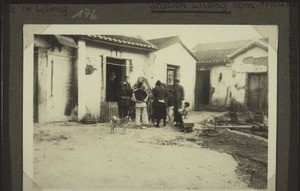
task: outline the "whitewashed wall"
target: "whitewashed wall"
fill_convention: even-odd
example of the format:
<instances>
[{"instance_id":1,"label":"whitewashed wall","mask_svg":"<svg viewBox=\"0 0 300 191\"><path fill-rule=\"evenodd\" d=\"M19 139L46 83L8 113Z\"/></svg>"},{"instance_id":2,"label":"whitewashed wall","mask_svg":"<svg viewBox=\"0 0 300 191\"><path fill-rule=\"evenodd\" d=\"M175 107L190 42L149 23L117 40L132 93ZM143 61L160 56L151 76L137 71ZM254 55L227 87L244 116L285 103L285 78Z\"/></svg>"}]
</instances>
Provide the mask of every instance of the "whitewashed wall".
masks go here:
<instances>
[{"instance_id":1,"label":"whitewashed wall","mask_svg":"<svg viewBox=\"0 0 300 191\"><path fill-rule=\"evenodd\" d=\"M194 58L178 43L177 43L170 46L160 50L155 53L155 60L151 81L152 87L158 79L159 80L166 84L167 72L167 66L168 64L180 67L180 84L184 87L185 91L185 101L189 101L192 110L194 108L195 92L195 88L196 66L196 62Z\"/></svg>"},{"instance_id":2,"label":"whitewashed wall","mask_svg":"<svg viewBox=\"0 0 300 191\"><path fill-rule=\"evenodd\" d=\"M215 92L212 95L211 104L218 106L224 105L226 98L228 88L232 92L232 96L240 103L245 104L245 99L246 89L242 88L238 90L235 86L239 87L243 87L247 86L247 73L259 73L268 71L268 66L266 65L244 64L243 60L244 58L251 57L255 58L266 57L268 56L268 52L266 50L256 46L241 54L235 58L231 66L216 66L211 68L211 87L215 88ZM219 76L222 72L222 79L219 83ZM232 76L235 74L235 77ZM268 63L271 64L273 63Z\"/></svg>"},{"instance_id":3,"label":"whitewashed wall","mask_svg":"<svg viewBox=\"0 0 300 191\"><path fill-rule=\"evenodd\" d=\"M57 46L53 50L48 48L47 53L39 53L38 60L38 89L39 87L38 96L38 114L40 123L47 122L63 121L67 121L71 120L71 115L66 114L66 110L71 109L70 106L72 100L73 76L73 72L76 68L74 60L71 56L74 56L74 50L71 48L63 45L60 51Z\"/></svg>"},{"instance_id":4,"label":"whitewashed wall","mask_svg":"<svg viewBox=\"0 0 300 191\"><path fill-rule=\"evenodd\" d=\"M219 106L224 104L226 99L227 91L228 86L231 86L232 81L233 83L232 76L232 72L231 67L227 66L217 66L212 68L210 72L210 78L211 88L214 88L214 93L212 94L211 101L212 105L216 105ZM223 80L219 81L219 76L221 72L222 74L222 79Z\"/></svg>"},{"instance_id":5,"label":"whitewashed wall","mask_svg":"<svg viewBox=\"0 0 300 191\"><path fill-rule=\"evenodd\" d=\"M130 73L129 66L129 62L127 62L127 73L126 75L130 76L130 82L132 85L136 82L138 77L141 76L146 77L148 80L150 77L152 64L153 62L153 53L145 51L137 50L126 48L118 47L118 51L116 55L115 46L108 46L94 42L86 41L86 57L84 59L85 64L91 64L96 69L93 74L87 75L81 73L79 74L84 76L84 83L86 87L81 89L81 91L86 91L78 94L84 95L84 104L98 119L100 116L100 105L101 101L105 101L106 70L106 57L111 57L118 58L127 59L132 61L133 69ZM104 76L102 78L101 60L101 56L103 56L103 72ZM84 112L79 112L79 119L83 117Z\"/></svg>"},{"instance_id":6,"label":"whitewashed wall","mask_svg":"<svg viewBox=\"0 0 300 191\"><path fill-rule=\"evenodd\" d=\"M37 59L34 64L36 64L37 70L37 76L35 76L38 84L38 88L37 93L38 94L37 103L36 102L33 104L38 104L37 108L38 122L43 123L48 121L47 113L48 107L47 109L48 90L49 92L48 78L50 74L48 66L47 52L41 52L46 50L38 48L38 54ZM35 85L36 84L32 85L35 86Z\"/></svg>"}]
</instances>

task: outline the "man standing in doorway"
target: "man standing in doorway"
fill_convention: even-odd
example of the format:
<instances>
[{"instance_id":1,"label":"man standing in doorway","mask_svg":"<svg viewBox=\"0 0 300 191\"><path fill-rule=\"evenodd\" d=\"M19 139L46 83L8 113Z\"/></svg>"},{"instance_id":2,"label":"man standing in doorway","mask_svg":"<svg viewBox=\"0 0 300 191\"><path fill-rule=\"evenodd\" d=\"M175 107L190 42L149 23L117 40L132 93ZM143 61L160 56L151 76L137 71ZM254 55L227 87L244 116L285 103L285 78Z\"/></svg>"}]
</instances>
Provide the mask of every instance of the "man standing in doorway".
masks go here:
<instances>
[{"instance_id":1,"label":"man standing in doorway","mask_svg":"<svg viewBox=\"0 0 300 191\"><path fill-rule=\"evenodd\" d=\"M130 99L132 95L132 93L131 86L129 82L129 78L127 75L124 80L121 81L120 86L118 90L118 103L119 117L122 119L128 116L129 114Z\"/></svg>"},{"instance_id":2,"label":"man standing in doorway","mask_svg":"<svg viewBox=\"0 0 300 191\"><path fill-rule=\"evenodd\" d=\"M182 108L182 102L184 99L185 94L184 92L184 88L178 83L180 82L178 78L177 77L174 81L173 91L174 95L174 122L179 123L180 121L180 116L178 110Z\"/></svg>"},{"instance_id":3,"label":"man standing in doorway","mask_svg":"<svg viewBox=\"0 0 300 191\"><path fill-rule=\"evenodd\" d=\"M118 85L116 78L116 76L114 72L111 72L110 77L109 75L109 80L107 82L107 86L106 90L107 92L106 96L107 94L107 99L105 100L113 102L117 101L116 97Z\"/></svg>"}]
</instances>

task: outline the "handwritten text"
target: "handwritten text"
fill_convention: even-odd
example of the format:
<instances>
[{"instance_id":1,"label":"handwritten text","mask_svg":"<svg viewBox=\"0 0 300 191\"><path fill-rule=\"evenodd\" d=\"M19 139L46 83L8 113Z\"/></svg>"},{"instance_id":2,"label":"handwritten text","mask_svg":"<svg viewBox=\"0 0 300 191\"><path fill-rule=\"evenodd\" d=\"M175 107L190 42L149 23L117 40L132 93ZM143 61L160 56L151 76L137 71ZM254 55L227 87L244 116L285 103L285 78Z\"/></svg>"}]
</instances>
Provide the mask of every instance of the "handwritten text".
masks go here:
<instances>
[{"instance_id":1,"label":"handwritten text","mask_svg":"<svg viewBox=\"0 0 300 191\"><path fill-rule=\"evenodd\" d=\"M85 9L81 10L71 18L83 18L92 20L96 20L97 18L96 14L96 10L94 9L92 10L88 9Z\"/></svg>"}]
</instances>

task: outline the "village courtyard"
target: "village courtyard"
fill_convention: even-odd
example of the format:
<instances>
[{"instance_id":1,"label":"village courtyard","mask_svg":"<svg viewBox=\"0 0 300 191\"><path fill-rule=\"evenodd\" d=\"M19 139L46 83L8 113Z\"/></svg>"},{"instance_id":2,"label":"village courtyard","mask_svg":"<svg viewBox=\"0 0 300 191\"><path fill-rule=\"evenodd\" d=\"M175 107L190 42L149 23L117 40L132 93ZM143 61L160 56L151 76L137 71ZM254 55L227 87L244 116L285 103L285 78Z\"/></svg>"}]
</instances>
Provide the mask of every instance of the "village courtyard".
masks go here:
<instances>
[{"instance_id":1,"label":"village courtyard","mask_svg":"<svg viewBox=\"0 0 300 191\"><path fill-rule=\"evenodd\" d=\"M266 182L260 177L252 177L247 168L251 168L250 160L228 154L230 150L235 152L242 147L229 148L230 144L244 145L244 150L240 150L248 155L255 154L266 159L267 144L259 140L246 140L250 138L241 135L235 136L229 136L228 131L223 138L217 137L218 142L204 141L216 138L200 136L201 128L200 122L212 116L224 115L224 112L210 112L204 111L198 112L194 111L189 115L195 122L194 133L184 133L169 125L163 128L135 129L133 125L127 129L127 133L123 134L119 127L116 133L111 133L109 123L103 123L84 125L80 123L72 122L48 123L46 125L36 124L34 131L34 182L39 188L46 189L96 189L121 189L125 190L142 189L148 190L167 189L227 189L231 190L261 188L266 186ZM261 164L257 164L253 167L258 172L262 170ZM219 140L226 141L232 139L230 143L221 144Z\"/></svg>"},{"instance_id":2,"label":"village courtyard","mask_svg":"<svg viewBox=\"0 0 300 191\"><path fill-rule=\"evenodd\" d=\"M28 54L30 62L26 63L34 75L26 84L30 84L31 90L25 94L24 102L34 106L26 108L26 119L33 119L33 125L29 122L23 127L30 129L34 126L34 142L33 179L38 188L46 189L113 190L117 189L130 190L135 189L152 190L169 189L173 190L210 189L234 190L247 189L266 189L268 184L268 145L269 129L275 130L275 126L268 127L269 109L275 105L269 102L269 96L276 96L276 91L269 92L269 68L275 64L269 62L269 39L256 36L244 36L237 40L231 35L237 33L236 29L231 27L227 28L230 38L216 40L216 35L212 35L211 42L200 41L204 37L197 33L205 30L207 26L185 31L187 26L182 26L182 34L176 34L178 29L166 26L171 34L162 34L162 27L157 25L159 34L147 36L148 28L144 28L144 33L136 29L140 35L117 35L113 32L106 34L88 34L84 32L74 35L48 35L40 34L34 36L34 52ZM136 108L149 106L149 118L164 119L166 106L170 108L174 107L174 121L184 128L190 124L195 124L192 132L182 132L168 123L166 127L137 129L138 123L131 121L125 135L120 127L112 134L109 121L127 120L132 113L128 111L131 106L130 99L134 102ZM191 31L197 31L193 38L186 38ZM215 33L224 32L223 27L218 26ZM181 113L182 121L175 116L175 112ZM136 100L137 92L142 95ZM84 124L92 121L97 124ZM184 103L182 111L178 108ZM30 141L31 136L23 138ZM188 46L184 44L192 39ZM245 31L253 31L248 27ZM98 32L103 32L100 26Z\"/></svg>"}]
</instances>

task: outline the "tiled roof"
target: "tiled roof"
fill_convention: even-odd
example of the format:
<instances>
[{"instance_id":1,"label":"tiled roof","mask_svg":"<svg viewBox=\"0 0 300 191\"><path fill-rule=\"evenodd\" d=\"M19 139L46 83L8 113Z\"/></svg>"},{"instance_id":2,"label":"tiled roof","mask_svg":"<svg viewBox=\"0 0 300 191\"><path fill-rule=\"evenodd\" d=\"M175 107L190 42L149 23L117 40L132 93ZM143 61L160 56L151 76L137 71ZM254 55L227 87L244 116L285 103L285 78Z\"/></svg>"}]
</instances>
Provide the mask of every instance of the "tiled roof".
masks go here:
<instances>
[{"instance_id":1,"label":"tiled roof","mask_svg":"<svg viewBox=\"0 0 300 191\"><path fill-rule=\"evenodd\" d=\"M225 42L209 43L198 43L192 50L192 52L203 51L221 50L237 49L251 42L253 40L244 40L240 41L229 41Z\"/></svg>"},{"instance_id":2,"label":"tiled roof","mask_svg":"<svg viewBox=\"0 0 300 191\"><path fill-rule=\"evenodd\" d=\"M157 50L160 50L167 47L172 45L176 43L182 44L180 45L196 60L197 60L196 56L188 49L178 36L170 36L172 37L167 37L154 39L146 40L148 41L154 45L159 49Z\"/></svg>"},{"instance_id":3,"label":"tiled roof","mask_svg":"<svg viewBox=\"0 0 300 191\"><path fill-rule=\"evenodd\" d=\"M194 53L197 59L198 63L203 64L224 64L230 58L232 58L241 53L246 51L250 48L256 45L261 47L267 49L267 44L268 40L266 39L262 39L258 40L253 40L235 41L227 42L215 43L201 44L197 44L192 50Z\"/></svg>"},{"instance_id":4,"label":"tiled roof","mask_svg":"<svg viewBox=\"0 0 300 191\"><path fill-rule=\"evenodd\" d=\"M170 36L172 37L168 37L153 39L147 40L154 45L159 49L161 49L172 44L177 42L180 41L179 37L177 36Z\"/></svg>"},{"instance_id":5,"label":"tiled roof","mask_svg":"<svg viewBox=\"0 0 300 191\"><path fill-rule=\"evenodd\" d=\"M224 63L224 62L227 58L227 56L234 52L237 49L229 49L227 50L216 50L202 51L198 51L195 53L194 53L197 58L199 64L200 63Z\"/></svg>"},{"instance_id":6,"label":"tiled roof","mask_svg":"<svg viewBox=\"0 0 300 191\"><path fill-rule=\"evenodd\" d=\"M151 43L139 37L133 37L118 35L83 35L83 38L87 38L91 40L94 40L105 43L114 44L122 46L145 49L150 50L157 50L157 47Z\"/></svg>"},{"instance_id":7,"label":"tiled roof","mask_svg":"<svg viewBox=\"0 0 300 191\"><path fill-rule=\"evenodd\" d=\"M228 55L228 58L232 58L235 57L240 54L247 51L249 49L255 46L258 46L264 49L268 50L268 43L264 41L260 40L255 40L238 49L234 52L232 54Z\"/></svg>"}]
</instances>

